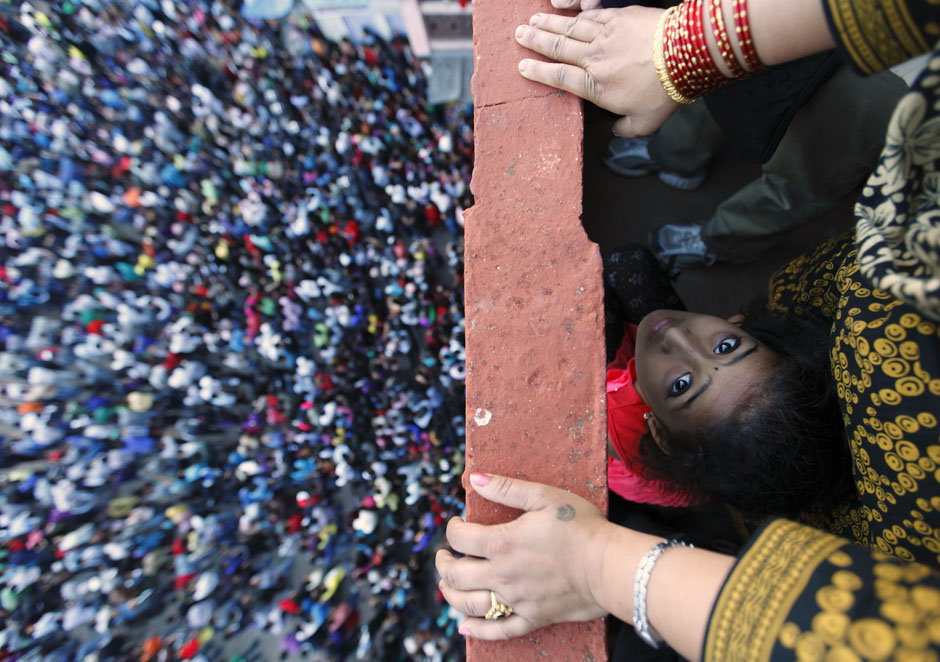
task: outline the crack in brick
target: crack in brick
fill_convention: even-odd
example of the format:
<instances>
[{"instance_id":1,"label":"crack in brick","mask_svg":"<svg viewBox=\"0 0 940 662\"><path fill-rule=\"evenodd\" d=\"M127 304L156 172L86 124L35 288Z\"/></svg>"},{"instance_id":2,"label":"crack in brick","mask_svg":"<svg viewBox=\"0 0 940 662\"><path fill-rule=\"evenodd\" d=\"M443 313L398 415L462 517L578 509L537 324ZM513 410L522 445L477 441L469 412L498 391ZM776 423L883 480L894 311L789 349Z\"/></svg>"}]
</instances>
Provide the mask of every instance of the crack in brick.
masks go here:
<instances>
[{"instance_id":1,"label":"crack in brick","mask_svg":"<svg viewBox=\"0 0 940 662\"><path fill-rule=\"evenodd\" d=\"M536 99L540 99L551 96L556 96L558 93L557 89L540 95L534 95L503 101L475 106L479 109L493 108L509 104ZM569 94L564 92L561 94Z\"/></svg>"}]
</instances>

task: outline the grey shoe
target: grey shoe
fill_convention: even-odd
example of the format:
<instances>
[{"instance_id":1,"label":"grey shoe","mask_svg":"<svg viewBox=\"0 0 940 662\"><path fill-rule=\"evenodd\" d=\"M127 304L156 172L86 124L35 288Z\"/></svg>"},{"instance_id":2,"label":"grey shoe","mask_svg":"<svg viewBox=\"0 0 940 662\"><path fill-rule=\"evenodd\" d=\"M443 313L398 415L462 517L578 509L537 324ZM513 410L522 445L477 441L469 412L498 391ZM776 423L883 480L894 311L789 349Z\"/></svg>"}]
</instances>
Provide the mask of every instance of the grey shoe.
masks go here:
<instances>
[{"instance_id":1,"label":"grey shoe","mask_svg":"<svg viewBox=\"0 0 940 662\"><path fill-rule=\"evenodd\" d=\"M607 143L601 157L603 162L609 169L618 174L627 177L639 177L647 175L655 171L662 182L674 188L682 190L693 190L699 187L705 179L707 174L705 169L686 174L661 169L650 156L648 149L649 137L629 138L612 137Z\"/></svg>"},{"instance_id":2,"label":"grey shoe","mask_svg":"<svg viewBox=\"0 0 940 662\"><path fill-rule=\"evenodd\" d=\"M701 226L695 225L684 225L666 224L651 232L649 239L651 250L663 264L671 277L675 277L684 269L695 266L710 266L715 263L716 258L708 249L701 236Z\"/></svg>"}]
</instances>

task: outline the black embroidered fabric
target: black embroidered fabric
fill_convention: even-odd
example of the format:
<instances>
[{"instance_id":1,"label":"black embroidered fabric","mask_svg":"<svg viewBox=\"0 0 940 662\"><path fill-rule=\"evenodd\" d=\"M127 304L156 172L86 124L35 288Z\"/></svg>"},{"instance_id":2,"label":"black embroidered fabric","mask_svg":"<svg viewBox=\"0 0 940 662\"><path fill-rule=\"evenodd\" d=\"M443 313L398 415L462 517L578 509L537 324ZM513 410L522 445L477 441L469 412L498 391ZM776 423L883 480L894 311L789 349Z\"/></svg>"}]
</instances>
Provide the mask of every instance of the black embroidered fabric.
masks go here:
<instances>
[{"instance_id":1,"label":"black embroidered fabric","mask_svg":"<svg viewBox=\"0 0 940 662\"><path fill-rule=\"evenodd\" d=\"M665 270L651 252L639 245L627 244L615 250L604 258L604 272L605 334L608 363L613 360L621 344L626 323L638 324L648 313L660 309L686 310L685 306L675 290Z\"/></svg>"}]
</instances>

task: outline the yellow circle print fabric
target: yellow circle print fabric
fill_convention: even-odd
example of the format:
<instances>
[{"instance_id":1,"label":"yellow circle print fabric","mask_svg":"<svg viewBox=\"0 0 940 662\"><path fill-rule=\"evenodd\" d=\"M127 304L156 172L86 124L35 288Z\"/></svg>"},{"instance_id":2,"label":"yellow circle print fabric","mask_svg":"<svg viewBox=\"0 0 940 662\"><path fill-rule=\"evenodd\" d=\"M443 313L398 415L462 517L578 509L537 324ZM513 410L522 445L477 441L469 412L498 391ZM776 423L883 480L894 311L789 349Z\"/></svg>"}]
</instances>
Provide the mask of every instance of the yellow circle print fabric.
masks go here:
<instances>
[{"instance_id":1,"label":"yellow circle print fabric","mask_svg":"<svg viewBox=\"0 0 940 662\"><path fill-rule=\"evenodd\" d=\"M834 552L817 568L804 591L799 596L780 630L770 659L827 662L850 662L902 660L937 661L933 646L940 641L940 592L935 581L925 581L931 571L921 564L904 564L884 555L876 555L874 559L863 549L851 545Z\"/></svg>"},{"instance_id":2,"label":"yellow circle print fabric","mask_svg":"<svg viewBox=\"0 0 940 662\"><path fill-rule=\"evenodd\" d=\"M814 317L823 323L831 324L830 359L853 461L852 471L858 499L852 504L834 504L825 513L809 513L804 520L832 532L847 535L863 545L905 561L917 560L936 566L940 561L940 378L940 337L937 324L911 305L867 284L855 259L856 249L849 234L790 264L771 283L770 306L778 312L790 311L797 315Z\"/></svg>"}]
</instances>

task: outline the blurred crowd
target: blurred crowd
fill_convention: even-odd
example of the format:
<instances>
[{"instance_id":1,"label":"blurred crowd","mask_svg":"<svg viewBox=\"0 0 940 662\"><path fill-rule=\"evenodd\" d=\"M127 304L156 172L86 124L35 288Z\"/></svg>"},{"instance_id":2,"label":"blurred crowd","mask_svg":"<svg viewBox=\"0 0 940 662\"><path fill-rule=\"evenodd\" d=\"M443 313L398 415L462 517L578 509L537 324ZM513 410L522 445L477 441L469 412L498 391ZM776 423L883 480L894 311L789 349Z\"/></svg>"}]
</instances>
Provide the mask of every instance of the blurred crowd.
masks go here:
<instances>
[{"instance_id":1,"label":"blurred crowd","mask_svg":"<svg viewBox=\"0 0 940 662\"><path fill-rule=\"evenodd\" d=\"M0 2L0 614L0 660L394 660L459 660L464 656L457 615L440 600L431 560L445 520L463 512L464 324L462 294L462 211L472 203L468 187L472 157L471 109L426 104L426 66L410 54L406 38L329 42L304 18L263 22L242 19L235 3L207 0L83 0Z\"/></svg>"}]
</instances>

